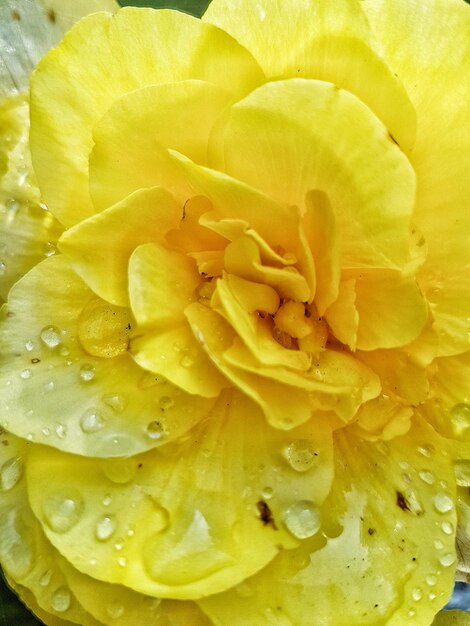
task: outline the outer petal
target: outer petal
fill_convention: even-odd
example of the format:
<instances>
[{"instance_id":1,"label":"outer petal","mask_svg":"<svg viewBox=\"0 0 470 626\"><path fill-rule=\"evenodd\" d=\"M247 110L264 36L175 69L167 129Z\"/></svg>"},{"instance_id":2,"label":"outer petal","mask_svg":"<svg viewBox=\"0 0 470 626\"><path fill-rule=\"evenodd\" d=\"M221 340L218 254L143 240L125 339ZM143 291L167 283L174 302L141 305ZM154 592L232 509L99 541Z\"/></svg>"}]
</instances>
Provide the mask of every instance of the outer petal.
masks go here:
<instances>
[{"instance_id":1,"label":"outer petal","mask_svg":"<svg viewBox=\"0 0 470 626\"><path fill-rule=\"evenodd\" d=\"M66 36L60 45L41 62L31 78L31 111L32 119L31 144L34 166L45 202L64 224L71 225L93 213L88 187L88 157L92 147L92 128L115 100L125 93L150 84L179 81L193 78L215 83L235 93L245 92L261 79L260 71L250 55L225 33L208 24L179 12L129 8L119 11L114 17L104 14L96 14L79 22ZM87 59L94 59L88 66Z\"/></svg>"},{"instance_id":2,"label":"outer petal","mask_svg":"<svg viewBox=\"0 0 470 626\"><path fill-rule=\"evenodd\" d=\"M365 0L362 4L377 38L381 41L390 66L399 76L405 86L416 109L419 121L417 139L411 158L419 183L417 193L415 219L427 242L429 255L421 273L421 285L432 302L436 328L440 336L440 354L453 354L469 349L468 320L470 314L470 289L468 233L470 229L470 180L468 176L468 159L461 157L470 153L469 107L470 77L465 65L470 54L470 6L458 0L432 0L424 3L417 0L402 0L391 4L385 0Z\"/></svg>"},{"instance_id":3,"label":"outer petal","mask_svg":"<svg viewBox=\"0 0 470 626\"><path fill-rule=\"evenodd\" d=\"M399 81L379 55L375 52L369 26L361 9L360 3L355 0L339 0L334 3L323 0L261 0L254 5L248 0L213 0L203 19L222 27L253 53L268 77L304 77L329 81L353 93L366 103L385 124L400 143L408 148L413 144L415 129L415 115L406 93ZM277 45L271 45L274 38Z\"/></svg>"},{"instance_id":4,"label":"outer petal","mask_svg":"<svg viewBox=\"0 0 470 626\"><path fill-rule=\"evenodd\" d=\"M209 136L215 121L232 96L229 92L211 83L193 80L189 80L146 87L121 96L94 128L93 137L94 145L90 158L90 190L95 209L100 210L113 204L137 189L161 185L186 201L189 186L169 158L165 148L175 149L199 163L206 163Z\"/></svg>"},{"instance_id":5,"label":"outer petal","mask_svg":"<svg viewBox=\"0 0 470 626\"><path fill-rule=\"evenodd\" d=\"M337 221L341 239L341 267L402 267L409 261L409 224L414 203L415 177L409 162L389 136L386 129L364 104L352 95L330 83L293 79L266 84L232 107L227 123L222 131L224 147L224 165L227 173L262 191L278 201L303 207L307 191L317 189L328 194ZM242 154L250 154L250 159L240 159Z\"/></svg>"},{"instance_id":6,"label":"outer petal","mask_svg":"<svg viewBox=\"0 0 470 626\"><path fill-rule=\"evenodd\" d=\"M470 616L468 612L462 611L441 611L438 615L431 626L470 626Z\"/></svg>"},{"instance_id":7,"label":"outer petal","mask_svg":"<svg viewBox=\"0 0 470 626\"><path fill-rule=\"evenodd\" d=\"M68 455L35 445L27 466L28 493L33 510L40 520L47 535L60 552L80 570L102 580L123 584L136 590L160 597L197 598L225 589L253 574L268 563L282 547L294 547L299 538L282 524L282 511L297 501L308 501L313 513L308 536L315 534L314 511L324 500L329 490L332 477L330 430L320 424L310 425L285 433L267 427L255 404L239 394L223 394L214 413L184 442L136 457L105 462ZM300 439L305 449L307 464L298 470L299 458L289 446ZM285 446L291 462L280 467L277 460ZM104 515L115 521L107 522L100 541L99 525ZM90 563L90 553L97 561ZM84 472L88 480L81 480Z\"/></svg>"},{"instance_id":8,"label":"outer petal","mask_svg":"<svg viewBox=\"0 0 470 626\"><path fill-rule=\"evenodd\" d=\"M255 623L259 626L275 624L285 626L338 626L338 615L347 617L347 623L353 626L402 626L410 621L418 626L428 626L437 611L446 601L452 589L455 558L454 539L455 511L453 505L453 472L451 460L440 451L448 452L445 442L425 425L415 425L407 435L395 439L382 447L355 439L351 431L338 432L335 442L336 462L335 482L330 496L322 510L323 540L305 540L297 550L284 552L268 567L241 587L198 602L215 622L239 626ZM349 578L354 581L353 585L346 584Z\"/></svg>"},{"instance_id":9,"label":"outer petal","mask_svg":"<svg viewBox=\"0 0 470 626\"><path fill-rule=\"evenodd\" d=\"M0 425L18 435L79 454L98 456L116 456L136 453L183 434L211 409L213 402L185 394L163 379L140 368L126 352L110 358L102 358L88 354L81 345L78 321L83 310L93 297L92 293L74 273L64 257L57 256L46 260L35 268L14 287L10 294L8 309L4 311L1 333L2 353L0 375L3 403Z\"/></svg>"}]
</instances>

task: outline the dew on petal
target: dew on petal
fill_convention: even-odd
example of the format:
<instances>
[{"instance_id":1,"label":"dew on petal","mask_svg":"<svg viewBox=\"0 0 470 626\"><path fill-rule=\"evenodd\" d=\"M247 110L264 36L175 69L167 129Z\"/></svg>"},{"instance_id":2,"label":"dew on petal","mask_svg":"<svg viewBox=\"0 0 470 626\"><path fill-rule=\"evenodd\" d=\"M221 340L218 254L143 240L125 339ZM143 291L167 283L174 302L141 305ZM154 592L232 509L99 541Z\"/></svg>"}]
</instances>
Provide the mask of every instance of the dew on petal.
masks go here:
<instances>
[{"instance_id":1,"label":"dew on petal","mask_svg":"<svg viewBox=\"0 0 470 626\"><path fill-rule=\"evenodd\" d=\"M453 509L454 505L452 498L446 494L442 493L439 493L434 496L433 501L435 509L440 513L447 513Z\"/></svg>"},{"instance_id":2,"label":"dew on petal","mask_svg":"<svg viewBox=\"0 0 470 626\"><path fill-rule=\"evenodd\" d=\"M423 595L421 589L417 588L415 588L412 592L412 599L417 602L421 600Z\"/></svg>"},{"instance_id":3,"label":"dew on petal","mask_svg":"<svg viewBox=\"0 0 470 626\"><path fill-rule=\"evenodd\" d=\"M458 460L455 464L455 469L456 481L459 486L464 487L470 487L470 461L466 460Z\"/></svg>"},{"instance_id":4,"label":"dew on petal","mask_svg":"<svg viewBox=\"0 0 470 626\"><path fill-rule=\"evenodd\" d=\"M159 406L162 411L168 410L169 409L173 407L175 403L173 399L171 397L167 396L162 396L159 401Z\"/></svg>"},{"instance_id":5,"label":"dew on petal","mask_svg":"<svg viewBox=\"0 0 470 626\"><path fill-rule=\"evenodd\" d=\"M437 577L434 575L428 575L425 580L426 580L426 583L430 586L435 586L437 583Z\"/></svg>"},{"instance_id":6,"label":"dew on petal","mask_svg":"<svg viewBox=\"0 0 470 626\"><path fill-rule=\"evenodd\" d=\"M164 434L164 430L163 426L161 422L156 420L152 420L154 421L149 422L146 428L147 435L150 439L157 440L161 438Z\"/></svg>"},{"instance_id":7,"label":"dew on petal","mask_svg":"<svg viewBox=\"0 0 470 626\"><path fill-rule=\"evenodd\" d=\"M299 539L304 539L315 535L319 530L321 526L320 514L318 509L311 500L302 500L290 506L284 513L284 521L287 528L293 535Z\"/></svg>"},{"instance_id":8,"label":"dew on petal","mask_svg":"<svg viewBox=\"0 0 470 626\"><path fill-rule=\"evenodd\" d=\"M0 561L11 576L19 579L25 576L30 572L34 565L34 558L33 547L29 540L30 536L28 528L22 523L17 510L13 509L8 509L0 513Z\"/></svg>"},{"instance_id":9,"label":"dew on petal","mask_svg":"<svg viewBox=\"0 0 470 626\"><path fill-rule=\"evenodd\" d=\"M123 484L130 482L135 477L137 469L136 462L131 459L114 459L103 462L103 470L107 478L114 483Z\"/></svg>"},{"instance_id":10,"label":"dew on petal","mask_svg":"<svg viewBox=\"0 0 470 626\"><path fill-rule=\"evenodd\" d=\"M98 520L96 524L95 530L95 534L96 538L100 541L106 541L113 535L116 530L117 526L117 522L114 516L109 515L105 515Z\"/></svg>"},{"instance_id":11,"label":"dew on petal","mask_svg":"<svg viewBox=\"0 0 470 626\"><path fill-rule=\"evenodd\" d=\"M283 450L283 455L291 467L298 472L305 472L312 468L316 463L318 459L318 451L309 440L295 440Z\"/></svg>"},{"instance_id":12,"label":"dew on petal","mask_svg":"<svg viewBox=\"0 0 470 626\"><path fill-rule=\"evenodd\" d=\"M434 484L435 480L435 478L432 472L425 470L419 472L419 476L422 481L430 485Z\"/></svg>"},{"instance_id":13,"label":"dew on petal","mask_svg":"<svg viewBox=\"0 0 470 626\"><path fill-rule=\"evenodd\" d=\"M455 436L460 437L460 438L465 437L470 427L470 405L465 403L459 403L452 408L450 412L450 417L453 433L454 431Z\"/></svg>"},{"instance_id":14,"label":"dew on petal","mask_svg":"<svg viewBox=\"0 0 470 626\"><path fill-rule=\"evenodd\" d=\"M34 345L33 341L29 340L27 340L24 345L25 349L29 352L30 352L34 349Z\"/></svg>"},{"instance_id":15,"label":"dew on petal","mask_svg":"<svg viewBox=\"0 0 470 626\"><path fill-rule=\"evenodd\" d=\"M117 619L123 616L125 609L123 605L119 603L115 602L111 603L107 606L106 611L108 615L111 619Z\"/></svg>"},{"instance_id":16,"label":"dew on petal","mask_svg":"<svg viewBox=\"0 0 470 626\"><path fill-rule=\"evenodd\" d=\"M122 395L118 394L105 394L102 399L104 404L109 407L117 414L119 414L123 412L125 404L124 403L124 399Z\"/></svg>"},{"instance_id":17,"label":"dew on petal","mask_svg":"<svg viewBox=\"0 0 470 626\"><path fill-rule=\"evenodd\" d=\"M40 586L45 587L46 587L50 584L52 576L52 572L49 568L48 570L44 571L39 580L39 582Z\"/></svg>"},{"instance_id":18,"label":"dew on petal","mask_svg":"<svg viewBox=\"0 0 470 626\"><path fill-rule=\"evenodd\" d=\"M4 462L0 469L0 486L3 491L9 491L16 486L22 477L24 469L22 457L14 457Z\"/></svg>"},{"instance_id":19,"label":"dew on petal","mask_svg":"<svg viewBox=\"0 0 470 626\"><path fill-rule=\"evenodd\" d=\"M64 424L58 423L55 428L55 432L57 436L59 439L63 439L66 437L67 431L66 427Z\"/></svg>"},{"instance_id":20,"label":"dew on petal","mask_svg":"<svg viewBox=\"0 0 470 626\"><path fill-rule=\"evenodd\" d=\"M63 493L59 492L52 494L45 499L43 506L43 511L46 523L52 531L62 534L67 532L73 528L79 521L82 515L84 508L83 498L75 491L68 493Z\"/></svg>"},{"instance_id":21,"label":"dew on petal","mask_svg":"<svg viewBox=\"0 0 470 626\"><path fill-rule=\"evenodd\" d=\"M31 369L25 369L20 373L20 377L24 380L31 378L32 374L32 373Z\"/></svg>"},{"instance_id":22,"label":"dew on petal","mask_svg":"<svg viewBox=\"0 0 470 626\"><path fill-rule=\"evenodd\" d=\"M445 521L441 524L441 529L444 534L448 535L452 535L454 531L454 527L453 527L452 523Z\"/></svg>"},{"instance_id":23,"label":"dew on petal","mask_svg":"<svg viewBox=\"0 0 470 626\"><path fill-rule=\"evenodd\" d=\"M88 409L83 415L80 421L80 427L84 433L94 433L100 431L105 425L105 424L101 415L97 410L93 409Z\"/></svg>"},{"instance_id":24,"label":"dew on petal","mask_svg":"<svg viewBox=\"0 0 470 626\"><path fill-rule=\"evenodd\" d=\"M95 367L88 363L84 363L80 368L80 379L84 382L89 382L93 380L95 376Z\"/></svg>"},{"instance_id":25,"label":"dew on petal","mask_svg":"<svg viewBox=\"0 0 470 626\"><path fill-rule=\"evenodd\" d=\"M59 587L52 595L51 602L51 606L53 610L59 613L65 612L70 608L72 599L71 594L68 588L64 587Z\"/></svg>"},{"instance_id":26,"label":"dew on petal","mask_svg":"<svg viewBox=\"0 0 470 626\"><path fill-rule=\"evenodd\" d=\"M40 334L40 338L44 345L51 349L55 348L60 344L62 340L60 330L53 326L46 326L41 330Z\"/></svg>"},{"instance_id":27,"label":"dew on petal","mask_svg":"<svg viewBox=\"0 0 470 626\"><path fill-rule=\"evenodd\" d=\"M456 560L456 556L455 553L448 553L441 555L439 559L439 563L444 567L449 567L454 564Z\"/></svg>"}]
</instances>

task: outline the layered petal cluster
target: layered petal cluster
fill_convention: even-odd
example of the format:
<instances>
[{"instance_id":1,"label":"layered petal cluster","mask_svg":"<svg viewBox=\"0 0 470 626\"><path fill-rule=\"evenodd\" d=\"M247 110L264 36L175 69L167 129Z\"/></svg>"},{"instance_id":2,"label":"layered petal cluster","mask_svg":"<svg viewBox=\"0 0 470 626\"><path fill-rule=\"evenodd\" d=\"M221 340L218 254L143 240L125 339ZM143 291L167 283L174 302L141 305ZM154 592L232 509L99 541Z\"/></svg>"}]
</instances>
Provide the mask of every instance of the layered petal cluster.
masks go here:
<instances>
[{"instance_id":1,"label":"layered petal cluster","mask_svg":"<svg viewBox=\"0 0 470 626\"><path fill-rule=\"evenodd\" d=\"M8 128L8 141L0 156L0 175L6 216L12 202L28 202L27 220L6 220L1 232L11 243L1 322L0 562L10 584L46 624L200 626L341 626L373 626L430 625L452 590L456 565L457 498L460 512L467 506L455 486L468 486L470 458L470 249L468 245L470 187L468 179L470 81L464 60L470 51L470 9L462 0L335 0L213 0L202 20L171 10L132 9L95 13L79 21L39 63L32 76L30 97L32 174L25 139L28 104L22 94L4 101L0 113ZM468 536L461 512L458 545Z\"/></svg>"}]
</instances>

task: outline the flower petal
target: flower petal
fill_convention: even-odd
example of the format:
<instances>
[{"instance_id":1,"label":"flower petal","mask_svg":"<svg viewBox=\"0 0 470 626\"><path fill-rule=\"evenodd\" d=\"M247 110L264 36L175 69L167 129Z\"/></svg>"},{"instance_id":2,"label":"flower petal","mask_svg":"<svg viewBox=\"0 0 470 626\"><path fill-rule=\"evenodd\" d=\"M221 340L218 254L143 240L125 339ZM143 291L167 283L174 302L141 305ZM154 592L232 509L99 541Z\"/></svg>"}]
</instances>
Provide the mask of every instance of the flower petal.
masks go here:
<instances>
[{"instance_id":1,"label":"flower petal","mask_svg":"<svg viewBox=\"0 0 470 626\"><path fill-rule=\"evenodd\" d=\"M212 82L233 93L244 93L262 78L260 70L250 55L225 33L210 25L177 11L158 11L147 9L125 8L112 17L103 13L95 14L80 21L64 38L61 45L43 59L34 73L31 83L31 114L32 118L31 145L34 165L44 200L53 212L65 225L70 226L93 213L88 187L88 159L92 146L92 128L114 101L123 94L148 85L194 79ZM82 59L94 59L88 66Z\"/></svg>"},{"instance_id":2,"label":"flower petal","mask_svg":"<svg viewBox=\"0 0 470 626\"><path fill-rule=\"evenodd\" d=\"M114 304L124 306L129 305L128 284L128 263L134 249L142 244L150 242L163 242L166 231L177 226L181 217L181 209L172 196L163 189L158 187L153 189L147 189L135 192L121 202L67 230L60 239L59 248L66 255L74 269L84 281L96 294Z\"/></svg>"},{"instance_id":3,"label":"flower petal","mask_svg":"<svg viewBox=\"0 0 470 626\"><path fill-rule=\"evenodd\" d=\"M74 273L64 257L56 256L44 261L17 283L10 293L9 303L1 324L2 361L0 369L0 382L4 402L0 424L6 429L22 437L79 454L98 456L117 456L140 452L182 435L202 418L214 402L186 394L161 378L140 368L125 351L130 332L123 327L124 345L119 347L117 355L106 358L87 353L81 344L83 340L87 346L94 336L81 336L80 315L94 315L95 309L91 303L97 303L97 311L110 312L111 319L120 318L125 311L113 309L107 302L92 300L93 294ZM163 432L155 433L155 422L161 424Z\"/></svg>"},{"instance_id":4,"label":"flower petal","mask_svg":"<svg viewBox=\"0 0 470 626\"><path fill-rule=\"evenodd\" d=\"M417 191L415 220L427 243L428 255L420 277L420 285L432 301L435 327L439 334L439 350L442 355L458 353L469 349L468 323L467 319L470 315L470 281L468 269L470 262L470 249L468 245L468 233L470 229L470 212L461 208L468 206L470 201L470 183L466 161L462 156L470 152L470 133L468 125L468 94L470 90L470 78L466 68L466 60L470 53L470 8L465 2L437 0L426 2L402 0L391 5L385 0L366 0L361 3L378 38L382 43L390 67L398 74L409 94L418 115L419 123L416 144L410 157L419 182Z\"/></svg>"},{"instance_id":5,"label":"flower petal","mask_svg":"<svg viewBox=\"0 0 470 626\"><path fill-rule=\"evenodd\" d=\"M370 28L358 2L351 0L338 0L333 4L327 0L260 0L254 8L250 0L213 0L202 20L215 24L228 32L250 51L260 64L268 78L303 77L329 81L357 96L367 104L384 123L399 143L408 149L413 145L416 121L413 108L402 85L376 51ZM273 36L276 40L276 46L272 46Z\"/></svg>"},{"instance_id":6,"label":"flower petal","mask_svg":"<svg viewBox=\"0 0 470 626\"><path fill-rule=\"evenodd\" d=\"M409 260L409 223L414 204L415 176L407 159L390 138L386 129L364 104L351 94L329 83L310 80L293 79L266 84L232 107L227 123L222 131L224 139L224 166L227 173L260 190L280 202L303 207L306 193L313 188L326 192L333 208L341 238L341 265L345 268L372 267L403 267ZM250 159L240 159L239 154L250 154Z\"/></svg>"},{"instance_id":7,"label":"flower petal","mask_svg":"<svg viewBox=\"0 0 470 626\"><path fill-rule=\"evenodd\" d=\"M281 547L294 547L300 540L281 524L282 512L297 500L309 500L312 510L323 502L330 488L332 477L331 435L328 428L318 424L305 426L287 433L268 427L254 404L239 394L228 394L222 396L213 414L186 441L132 458L102 461L69 455L42 446L34 446L27 467L28 492L32 507L50 540L76 568L97 578L161 597L195 598L223 590L255 573L272 559ZM115 520L114 532L108 531L97 538L97 525L105 514ZM73 520L64 520L61 504L64 500L78 503ZM295 469L302 459L290 445L300 440L305 449L306 467ZM279 466L277 459L287 445L292 465L286 462ZM89 554L96 558L96 564L90 565ZM310 524L308 532L315 534L315 528ZM81 480L85 472L88 481ZM132 537L126 532L133 528Z\"/></svg>"},{"instance_id":8,"label":"flower petal","mask_svg":"<svg viewBox=\"0 0 470 626\"><path fill-rule=\"evenodd\" d=\"M332 491L322 510L322 539L304 540L298 550L282 552L272 564L240 587L198 602L205 612L216 622L240 626L250 623L265 626L275 623L287 626L336 626L339 615L345 615L350 626L401 626L412 618L420 626L428 625L437 611L447 600L452 589L455 557L454 538L455 517L452 461L441 451L448 452L446 443L427 426L415 424L410 432L381 447L355 438L349 428L338 432L335 441L336 464L335 481ZM343 584L345 576L354 581L354 585ZM440 481L448 481L445 489Z\"/></svg>"},{"instance_id":9,"label":"flower petal","mask_svg":"<svg viewBox=\"0 0 470 626\"><path fill-rule=\"evenodd\" d=\"M207 160L208 139L215 121L231 97L230 93L211 83L193 80L149 86L124 95L117 99L94 128L93 135L94 146L90 156L90 192L95 209L100 210L114 204L138 189L160 185L182 197L189 187L169 157L164 148L175 149L195 161L204 164Z\"/></svg>"}]
</instances>

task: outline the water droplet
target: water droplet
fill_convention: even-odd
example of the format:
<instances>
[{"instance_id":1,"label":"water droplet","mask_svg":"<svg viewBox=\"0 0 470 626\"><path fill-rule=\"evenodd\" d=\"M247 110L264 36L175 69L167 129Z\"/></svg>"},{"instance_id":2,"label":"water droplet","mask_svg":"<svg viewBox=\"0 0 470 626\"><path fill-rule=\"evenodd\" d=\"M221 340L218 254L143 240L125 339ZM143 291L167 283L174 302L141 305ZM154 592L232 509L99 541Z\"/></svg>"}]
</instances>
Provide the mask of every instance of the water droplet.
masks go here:
<instances>
[{"instance_id":1,"label":"water droplet","mask_svg":"<svg viewBox=\"0 0 470 626\"><path fill-rule=\"evenodd\" d=\"M441 550L444 548L444 544L439 540L437 540L434 542L434 546L436 550Z\"/></svg>"},{"instance_id":2,"label":"water droplet","mask_svg":"<svg viewBox=\"0 0 470 626\"><path fill-rule=\"evenodd\" d=\"M429 445L422 445L424 446L419 446L417 449L418 453L427 458L431 457L434 451L433 447Z\"/></svg>"},{"instance_id":3,"label":"water droplet","mask_svg":"<svg viewBox=\"0 0 470 626\"><path fill-rule=\"evenodd\" d=\"M127 559L125 557L122 557L118 558L118 563L120 567L125 567L127 564Z\"/></svg>"},{"instance_id":4,"label":"water droplet","mask_svg":"<svg viewBox=\"0 0 470 626\"><path fill-rule=\"evenodd\" d=\"M57 249L56 245L52 242L46 242L43 247L43 254L47 257L49 257L55 255L57 251Z\"/></svg>"},{"instance_id":5,"label":"water droplet","mask_svg":"<svg viewBox=\"0 0 470 626\"><path fill-rule=\"evenodd\" d=\"M317 463L318 457L318 451L309 440L295 440L283 450L283 455L291 467L298 472L304 472L309 470Z\"/></svg>"},{"instance_id":6,"label":"water droplet","mask_svg":"<svg viewBox=\"0 0 470 626\"><path fill-rule=\"evenodd\" d=\"M124 408L124 400L122 396L118 394L107 394L102 397L104 404L105 404L112 409L115 413L119 414L123 412Z\"/></svg>"},{"instance_id":7,"label":"water droplet","mask_svg":"<svg viewBox=\"0 0 470 626\"><path fill-rule=\"evenodd\" d=\"M299 539L304 539L315 535L321 527L320 515L318 509L312 501L304 500L291 505L284 513L284 520L287 528L293 535Z\"/></svg>"},{"instance_id":8,"label":"water droplet","mask_svg":"<svg viewBox=\"0 0 470 626\"><path fill-rule=\"evenodd\" d=\"M123 605L118 603L113 602L108 605L106 609L108 616L112 619L117 619L123 616L125 609Z\"/></svg>"},{"instance_id":9,"label":"water droplet","mask_svg":"<svg viewBox=\"0 0 470 626\"><path fill-rule=\"evenodd\" d=\"M432 592L428 595L429 600L433 601L436 597L436 594Z\"/></svg>"},{"instance_id":10,"label":"water droplet","mask_svg":"<svg viewBox=\"0 0 470 626\"><path fill-rule=\"evenodd\" d=\"M67 611L70 607L72 598L69 590L65 587L59 587L53 594L51 600L51 605L54 611L61 613Z\"/></svg>"},{"instance_id":11,"label":"water droplet","mask_svg":"<svg viewBox=\"0 0 470 626\"><path fill-rule=\"evenodd\" d=\"M42 434L45 436L49 436L50 434L50 429L47 427L45 427L41 429Z\"/></svg>"},{"instance_id":12,"label":"water droplet","mask_svg":"<svg viewBox=\"0 0 470 626\"><path fill-rule=\"evenodd\" d=\"M163 426L160 421L154 420L147 425L146 432L149 438L152 439L157 440L161 438L164 432Z\"/></svg>"},{"instance_id":13,"label":"water droplet","mask_svg":"<svg viewBox=\"0 0 470 626\"><path fill-rule=\"evenodd\" d=\"M7 267L5 262L2 260L0 260L0 276L4 275L6 271Z\"/></svg>"},{"instance_id":14,"label":"water droplet","mask_svg":"<svg viewBox=\"0 0 470 626\"><path fill-rule=\"evenodd\" d=\"M182 357L180 361L180 365L185 368L189 368L193 366L194 362L192 358L188 355L186 355Z\"/></svg>"},{"instance_id":15,"label":"water droplet","mask_svg":"<svg viewBox=\"0 0 470 626\"><path fill-rule=\"evenodd\" d=\"M440 493L434 496L433 500L435 509L441 513L447 513L453 509L454 505L452 498L446 494Z\"/></svg>"},{"instance_id":16,"label":"water droplet","mask_svg":"<svg viewBox=\"0 0 470 626\"><path fill-rule=\"evenodd\" d=\"M421 600L423 595L421 590L422 589L416 588L412 591L412 599L417 602Z\"/></svg>"},{"instance_id":17,"label":"water droplet","mask_svg":"<svg viewBox=\"0 0 470 626\"><path fill-rule=\"evenodd\" d=\"M157 533L161 532L166 529L169 523L170 517L168 510L162 506L158 500L150 495L150 497L154 507L151 524L152 529Z\"/></svg>"},{"instance_id":18,"label":"water droplet","mask_svg":"<svg viewBox=\"0 0 470 626\"><path fill-rule=\"evenodd\" d=\"M135 461L131 459L114 459L110 460L104 461L103 468L106 477L113 482L120 484L124 484L130 482L135 476L137 470Z\"/></svg>"},{"instance_id":19,"label":"water droplet","mask_svg":"<svg viewBox=\"0 0 470 626\"><path fill-rule=\"evenodd\" d=\"M114 544L114 548L116 551L120 551L122 550L124 546L123 539L121 538Z\"/></svg>"},{"instance_id":20,"label":"water droplet","mask_svg":"<svg viewBox=\"0 0 470 626\"><path fill-rule=\"evenodd\" d=\"M55 428L55 432L58 438L63 439L66 437L67 431L66 426L63 424L59 424L61 423L57 424Z\"/></svg>"},{"instance_id":21,"label":"water droplet","mask_svg":"<svg viewBox=\"0 0 470 626\"><path fill-rule=\"evenodd\" d=\"M41 330L40 335L40 339L48 348L52 349L58 346L62 342L60 331L56 327L52 326L46 326Z\"/></svg>"},{"instance_id":22,"label":"water droplet","mask_svg":"<svg viewBox=\"0 0 470 626\"><path fill-rule=\"evenodd\" d=\"M53 391L55 387L55 384L52 380L44 385L44 389L47 391Z\"/></svg>"},{"instance_id":23,"label":"water droplet","mask_svg":"<svg viewBox=\"0 0 470 626\"><path fill-rule=\"evenodd\" d=\"M470 461L464 460L458 460L455 464L455 469L456 481L459 486L464 487L470 487Z\"/></svg>"},{"instance_id":24,"label":"water droplet","mask_svg":"<svg viewBox=\"0 0 470 626\"><path fill-rule=\"evenodd\" d=\"M99 431L105 426L104 422L100 413L94 409L88 409L83 415L80 421L80 426L84 433L94 433Z\"/></svg>"},{"instance_id":25,"label":"water droplet","mask_svg":"<svg viewBox=\"0 0 470 626\"><path fill-rule=\"evenodd\" d=\"M46 570L41 576L39 580L39 584L43 587L45 587L49 585L51 580L52 575L52 571L50 570Z\"/></svg>"},{"instance_id":26,"label":"water droplet","mask_svg":"<svg viewBox=\"0 0 470 626\"><path fill-rule=\"evenodd\" d=\"M29 352L31 352L34 348L34 344L31 340L27 340L24 345L25 349Z\"/></svg>"},{"instance_id":27,"label":"water droplet","mask_svg":"<svg viewBox=\"0 0 470 626\"><path fill-rule=\"evenodd\" d=\"M9 491L16 486L22 477L24 468L22 457L14 457L4 462L0 469L0 486L3 491Z\"/></svg>"},{"instance_id":28,"label":"water droplet","mask_svg":"<svg viewBox=\"0 0 470 626\"><path fill-rule=\"evenodd\" d=\"M80 368L80 379L84 382L89 382L93 380L95 376L95 371L96 371L94 366L88 363L84 363Z\"/></svg>"},{"instance_id":29,"label":"water droplet","mask_svg":"<svg viewBox=\"0 0 470 626\"><path fill-rule=\"evenodd\" d=\"M453 431L456 436L460 438L464 437L470 427L470 405L465 403L459 403L452 408L450 412L450 417Z\"/></svg>"},{"instance_id":30,"label":"water droplet","mask_svg":"<svg viewBox=\"0 0 470 626\"><path fill-rule=\"evenodd\" d=\"M262 491L262 496L264 500L268 500L272 498L274 493L272 488L268 486L269 487L265 487Z\"/></svg>"},{"instance_id":31,"label":"water droplet","mask_svg":"<svg viewBox=\"0 0 470 626\"><path fill-rule=\"evenodd\" d=\"M453 525L449 522L446 521L441 524L441 530L447 535L452 535L454 531L454 529Z\"/></svg>"},{"instance_id":32,"label":"water droplet","mask_svg":"<svg viewBox=\"0 0 470 626\"><path fill-rule=\"evenodd\" d=\"M434 575L428 575L425 580L426 580L426 583L430 586L435 586L437 583L437 577Z\"/></svg>"},{"instance_id":33,"label":"water droplet","mask_svg":"<svg viewBox=\"0 0 470 626\"><path fill-rule=\"evenodd\" d=\"M105 541L109 539L115 532L117 527L117 523L115 517L110 515L105 515L99 519L96 525L95 532L96 538L100 541Z\"/></svg>"},{"instance_id":34,"label":"water droplet","mask_svg":"<svg viewBox=\"0 0 470 626\"><path fill-rule=\"evenodd\" d=\"M25 380L31 378L32 374L32 371L29 369L25 369L20 373L20 377Z\"/></svg>"},{"instance_id":35,"label":"water droplet","mask_svg":"<svg viewBox=\"0 0 470 626\"><path fill-rule=\"evenodd\" d=\"M162 411L172 408L174 405L174 401L171 397L167 396L162 396L159 401L159 406Z\"/></svg>"},{"instance_id":36,"label":"water droplet","mask_svg":"<svg viewBox=\"0 0 470 626\"><path fill-rule=\"evenodd\" d=\"M68 347L66 346L62 346L59 351L59 354L64 357L69 355L70 353L70 351Z\"/></svg>"},{"instance_id":37,"label":"water droplet","mask_svg":"<svg viewBox=\"0 0 470 626\"><path fill-rule=\"evenodd\" d=\"M112 499L111 495L107 494L103 499L102 502L103 506L107 507L108 506L111 504L112 500Z\"/></svg>"},{"instance_id":38,"label":"water droplet","mask_svg":"<svg viewBox=\"0 0 470 626\"><path fill-rule=\"evenodd\" d=\"M72 529L78 522L83 512L84 505L81 497L75 490L67 493L63 493L59 492L49 495L46 499L43 505L43 511L46 522L52 531L59 533L65 533Z\"/></svg>"},{"instance_id":39,"label":"water droplet","mask_svg":"<svg viewBox=\"0 0 470 626\"><path fill-rule=\"evenodd\" d=\"M443 555L442 554L440 558L439 559L440 564L444 567L449 567L454 564L456 559L456 555L453 553L447 553Z\"/></svg>"},{"instance_id":40,"label":"water droplet","mask_svg":"<svg viewBox=\"0 0 470 626\"><path fill-rule=\"evenodd\" d=\"M435 478L432 472L423 470L419 472L419 476L422 481L430 485L434 484L435 480Z\"/></svg>"}]
</instances>

